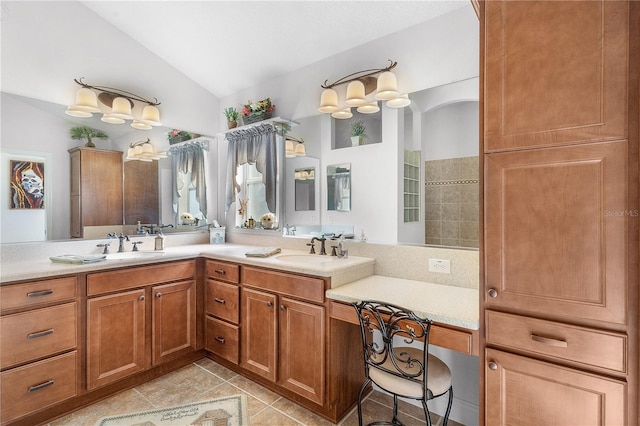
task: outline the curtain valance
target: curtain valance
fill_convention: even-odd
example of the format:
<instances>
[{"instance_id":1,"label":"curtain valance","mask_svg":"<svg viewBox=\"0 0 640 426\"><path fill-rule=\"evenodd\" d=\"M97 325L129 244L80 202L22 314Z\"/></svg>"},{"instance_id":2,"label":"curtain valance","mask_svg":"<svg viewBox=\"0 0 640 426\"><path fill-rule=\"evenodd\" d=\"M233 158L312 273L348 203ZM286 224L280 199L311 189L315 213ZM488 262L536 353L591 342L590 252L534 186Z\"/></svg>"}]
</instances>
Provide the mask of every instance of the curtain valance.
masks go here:
<instances>
[{"instance_id":1,"label":"curtain valance","mask_svg":"<svg viewBox=\"0 0 640 426\"><path fill-rule=\"evenodd\" d=\"M262 175L262 181L265 186L266 203L270 212L276 213L276 188L277 166L276 130L272 124L266 123L251 128L234 131L226 134L228 144L225 211L229 210L230 205L235 201L235 194L241 189L236 180L237 167L244 164L255 164L256 168Z\"/></svg>"},{"instance_id":2,"label":"curtain valance","mask_svg":"<svg viewBox=\"0 0 640 426\"><path fill-rule=\"evenodd\" d=\"M196 200L198 201L203 218L207 218L206 178L205 175L205 155L204 150L206 146L200 143L189 143L182 145L170 148L169 153L172 158L172 183L173 193L172 200L174 216L177 224L179 215L178 208L182 181L178 178L180 173L183 174L191 173L191 185L195 188L196 194Z\"/></svg>"}]
</instances>

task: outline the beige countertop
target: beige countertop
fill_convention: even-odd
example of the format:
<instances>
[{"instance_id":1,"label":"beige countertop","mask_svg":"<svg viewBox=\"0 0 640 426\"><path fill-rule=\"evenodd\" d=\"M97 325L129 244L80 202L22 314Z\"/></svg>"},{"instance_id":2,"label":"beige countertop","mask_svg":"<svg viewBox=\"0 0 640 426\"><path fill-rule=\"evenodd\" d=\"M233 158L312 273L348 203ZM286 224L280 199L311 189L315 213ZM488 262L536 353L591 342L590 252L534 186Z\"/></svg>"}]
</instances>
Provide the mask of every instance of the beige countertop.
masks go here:
<instances>
[{"instance_id":1,"label":"beige countertop","mask_svg":"<svg viewBox=\"0 0 640 426\"><path fill-rule=\"evenodd\" d=\"M3 257L0 273L0 281L4 283L21 280L49 278L57 276L98 271L128 266L144 265L176 260L204 257L299 273L332 278L332 286L338 286L373 274L375 259L360 257L350 257L346 259L339 259L335 257L314 255L309 264L303 259L310 256L306 251L283 249L281 253L265 258L246 257L244 253L261 247L232 244L190 244L166 248L160 253L142 250L143 254L148 252L149 256L133 258L114 259L88 264L66 264L50 262L49 256L67 254L57 252L32 256L28 261L29 256L16 256L11 259Z\"/></svg>"},{"instance_id":2,"label":"beige countertop","mask_svg":"<svg viewBox=\"0 0 640 426\"><path fill-rule=\"evenodd\" d=\"M474 289L396 278L377 275L372 275L344 285L330 289L326 293L327 298L343 302L351 303L363 300L376 300L398 305L414 311L418 315L436 322L475 330L479 330L479 291Z\"/></svg>"}]
</instances>

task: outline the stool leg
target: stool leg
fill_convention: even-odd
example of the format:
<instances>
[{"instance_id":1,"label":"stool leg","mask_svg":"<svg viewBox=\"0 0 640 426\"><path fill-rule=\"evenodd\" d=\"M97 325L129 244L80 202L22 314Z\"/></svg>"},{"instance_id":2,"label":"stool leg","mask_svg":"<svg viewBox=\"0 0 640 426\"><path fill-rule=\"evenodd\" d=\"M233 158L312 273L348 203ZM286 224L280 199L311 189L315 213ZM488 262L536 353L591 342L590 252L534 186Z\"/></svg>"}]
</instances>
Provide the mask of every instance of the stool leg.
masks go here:
<instances>
[{"instance_id":1,"label":"stool leg","mask_svg":"<svg viewBox=\"0 0 640 426\"><path fill-rule=\"evenodd\" d=\"M363 426L362 405L362 398L365 391L365 390L371 381L368 377L363 384L360 390L357 403L358 414L358 418L359 426Z\"/></svg>"},{"instance_id":2,"label":"stool leg","mask_svg":"<svg viewBox=\"0 0 640 426\"><path fill-rule=\"evenodd\" d=\"M453 395L453 391L452 386L451 386L448 391L449 394L448 399L448 404L446 412L444 418L443 422L443 426L447 426L448 422L448 420L452 406Z\"/></svg>"}]
</instances>

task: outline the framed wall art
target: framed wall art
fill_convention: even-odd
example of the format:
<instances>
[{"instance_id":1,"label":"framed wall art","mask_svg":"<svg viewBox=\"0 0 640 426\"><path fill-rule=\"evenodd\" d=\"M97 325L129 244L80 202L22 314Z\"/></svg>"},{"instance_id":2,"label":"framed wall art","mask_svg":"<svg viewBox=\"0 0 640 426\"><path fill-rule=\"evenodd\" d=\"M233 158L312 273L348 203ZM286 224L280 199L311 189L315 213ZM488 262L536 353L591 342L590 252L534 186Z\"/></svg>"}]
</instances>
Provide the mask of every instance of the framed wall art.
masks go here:
<instances>
[{"instance_id":1,"label":"framed wall art","mask_svg":"<svg viewBox=\"0 0 640 426\"><path fill-rule=\"evenodd\" d=\"M44 189L45 191L44 171L45 163L41 162L18 160L10 160L10 175L9 179L10 189L10 209L45 209L45 204Z\"/></svg>"}]
</instances>

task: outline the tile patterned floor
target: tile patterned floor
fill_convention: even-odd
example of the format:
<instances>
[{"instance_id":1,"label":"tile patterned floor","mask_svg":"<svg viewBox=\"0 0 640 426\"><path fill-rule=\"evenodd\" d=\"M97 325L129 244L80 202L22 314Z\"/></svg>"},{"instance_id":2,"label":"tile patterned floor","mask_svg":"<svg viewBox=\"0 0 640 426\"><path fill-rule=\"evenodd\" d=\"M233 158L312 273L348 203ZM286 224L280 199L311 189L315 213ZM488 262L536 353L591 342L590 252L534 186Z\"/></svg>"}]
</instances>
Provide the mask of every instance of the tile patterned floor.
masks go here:
<instances>
[{"instance_id":1,"label":"tile patterned floor","mask_svg":"<svg viewBox=\"0 0 640 426\"><path fill-rule=\"evenodd\" d=\"M290 426L306 425L329 426L333 424L296 404L206 358L197 362L132 389L119 393L111 397L51 422L48 426L92 426L101 417L185 404L194 401L194 389L199 389L197 401L238 394L246 394L248 402L248 412L252 426ZM391 419L392 397L379 392L374 392L363 402L364 422L368 423L376 419ZM401 402L399 418L406 426L425 425L424 416L421 408ZM340 426L353 426L358 425L357 411L353 410L340 424ZM457 423L450 421L448 425L459 426ZM435 422L437 416L431 416Z\"/></svg>"}]
</instances>

